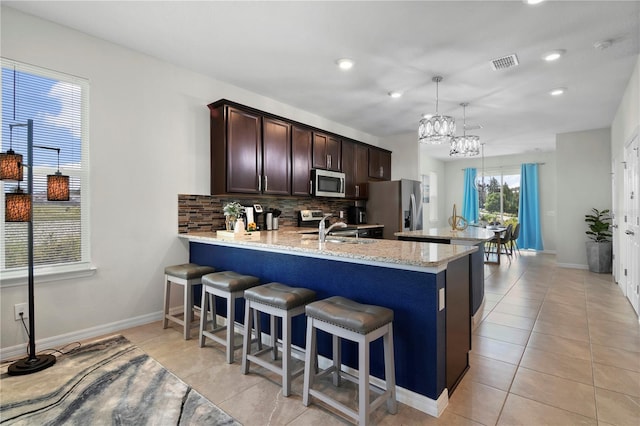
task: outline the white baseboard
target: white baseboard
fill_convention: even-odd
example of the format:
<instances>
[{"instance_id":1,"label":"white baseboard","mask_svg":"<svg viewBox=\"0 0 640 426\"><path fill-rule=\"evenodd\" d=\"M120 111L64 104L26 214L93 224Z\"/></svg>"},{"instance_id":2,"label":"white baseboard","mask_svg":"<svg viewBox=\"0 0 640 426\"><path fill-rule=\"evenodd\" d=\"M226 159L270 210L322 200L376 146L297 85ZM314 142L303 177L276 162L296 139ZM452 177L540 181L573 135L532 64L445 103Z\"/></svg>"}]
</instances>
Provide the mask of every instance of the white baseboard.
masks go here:
<instances>
[{"instance_id":1,"label":"white baseboard","mask_svg":"<svg viewBox=\"0 0 640 426\"><path fill-rule=\"evenodd\" d=\"M561 263L557 263L557 265L558 267L575 269L588 269L588 265L580 264Z\"/></svg>"},{"instance_id":2,"label":"white baseboard","mask_svg":"<svg viewBox=\"0 0 640 426\"><path fill-rule=\"evenodd\" d=\"M161 320L163 316L162 311L152 313L115 322L60 335L36 340L36 348L37 352L62 346L75 341L83 340L111 333ZM25 343L0 349L0 361L21 356L26 356L28 343Z\"/></svg>"}]
</instances>

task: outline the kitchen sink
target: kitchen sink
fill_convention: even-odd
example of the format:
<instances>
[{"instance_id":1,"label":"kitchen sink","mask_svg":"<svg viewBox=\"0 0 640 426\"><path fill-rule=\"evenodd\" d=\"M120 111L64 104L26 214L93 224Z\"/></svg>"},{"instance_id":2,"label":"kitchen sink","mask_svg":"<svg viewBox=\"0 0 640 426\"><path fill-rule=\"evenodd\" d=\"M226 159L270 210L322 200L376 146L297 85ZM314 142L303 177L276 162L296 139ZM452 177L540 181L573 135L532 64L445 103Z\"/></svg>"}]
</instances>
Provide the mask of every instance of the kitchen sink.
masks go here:
<instances>
[{"instance_id":1,"label":"kitchen sink","mask_svg":"<svg viewBox=\"0 0 640 426\"><path fill-rule=\"evenodd\" d=\"M375 242L375 239L353 238L347 238L332 236L328 236L324 239L326 243L352 244L370 244Z\"/></svg>"}]
</instances>

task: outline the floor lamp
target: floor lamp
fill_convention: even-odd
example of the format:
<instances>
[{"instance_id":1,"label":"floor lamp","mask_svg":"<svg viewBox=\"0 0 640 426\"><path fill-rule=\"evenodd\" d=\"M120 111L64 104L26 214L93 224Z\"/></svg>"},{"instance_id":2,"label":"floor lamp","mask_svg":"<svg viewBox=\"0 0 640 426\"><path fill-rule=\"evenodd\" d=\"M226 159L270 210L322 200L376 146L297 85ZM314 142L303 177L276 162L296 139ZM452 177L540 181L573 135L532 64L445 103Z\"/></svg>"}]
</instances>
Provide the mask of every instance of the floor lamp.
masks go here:
<instances>
[{"instance_id":1,"label":"floor lamp","mask_svg":"<svg viewBox=\"0 0 640 426\"><path fill-rule=\"evenodd\" d=\"M33 121L28 119L27 123L12 124L10 127L11 133L14 127L27 127L27 162L26 166L28 170L27 194L22 193L19 188L16 192L5 194L6 202L5 221L10 222L28 222L28 294L29 322L29 342L28 357L16 361L8 366L8 375L24 375L34 373L45 369L55 364L56 356L48 354L37 355L35 347L35 319L34 296L34 259L33 214ZM47 199L55 201L69 201L69 177L61 175L59 168L59 149L40 146L35 147L58 151L58 171L53 175L48 175L47 184ZM10 149L7 153L3 153L0 158L0 178L4 180L22 180L22 155L17 155ZM19 169L19 174L4 173L5 170L15 170Z\"/></svg>"}]
</instances>

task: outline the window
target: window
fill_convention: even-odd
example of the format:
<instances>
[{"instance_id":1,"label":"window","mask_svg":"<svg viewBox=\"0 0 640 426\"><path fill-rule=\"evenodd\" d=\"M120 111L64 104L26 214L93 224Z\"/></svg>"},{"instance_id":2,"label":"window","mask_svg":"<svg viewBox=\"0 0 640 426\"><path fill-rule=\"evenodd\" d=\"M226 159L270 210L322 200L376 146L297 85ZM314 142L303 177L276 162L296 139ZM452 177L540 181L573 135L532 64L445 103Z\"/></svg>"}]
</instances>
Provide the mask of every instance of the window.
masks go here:
<instances>
[{"instance_id":1,"label":"window","mask_svg":"<svg viewBox=\"0 0 640 426\"><path fill-rule=\"evenodd\" d=\"M33 207L34 263L37 276L45 275L80 269L88 269L90 259L89 244L88 171L88 80L9 60L2 58L2 151L6 152L11 147L15 152L23 155L23 161L27 163L27 127L14 127L11 132L9 124L26 123L29 119L33 120ZM1 181L2 193L2 234L0 252L0 267L3 277L3 284L9 279L26 276L27 259L27 223L9 223L4 221L4 194L15 191L18 186L26 191L28 170L25 169L24 182ZM58 153L54 150L42 148L59 148L59 170L70 177L70 201L64 202L46 201L46 176L58 171Z\"/></svg>"},{"instance_id":2,"label":"window","mask_svg":"<svg viewBox=\"0 0 640 426\"><path fill-rule=\"evenodd\" d=\"M487 170L484 176L478 176L479 210L480 221L489 222L498 221L504 224L513 223L517 223L518 215L520 187L520 175L519 171L511 170Z\"/></svg>"}]
</instances>

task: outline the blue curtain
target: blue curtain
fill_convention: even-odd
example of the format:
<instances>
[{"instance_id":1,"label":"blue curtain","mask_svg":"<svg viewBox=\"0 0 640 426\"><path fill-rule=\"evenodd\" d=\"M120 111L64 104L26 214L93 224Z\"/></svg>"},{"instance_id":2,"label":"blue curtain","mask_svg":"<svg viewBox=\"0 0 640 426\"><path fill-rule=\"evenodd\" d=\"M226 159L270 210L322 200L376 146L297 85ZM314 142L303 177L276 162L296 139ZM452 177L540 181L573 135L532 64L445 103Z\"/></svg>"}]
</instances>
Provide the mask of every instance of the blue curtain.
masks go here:
<instances>
[{"instance_id":1,"label":"blue curtain","mask_svg":"<svg viewBox=\"0 0 640 426\"><path fill-rule=\"evenodd\" d=\"M475 185L476 176L477 172L475 168L466 168L464 171L464 190L463 201L462 216L466 219L468 223L478 223L479 216L479 198L477 189Z\"/></svg>"},{"instance_id":2,"label":"blue curtain","mask_svg":"<svg viewBox=\"0 0 640 426\"><path fill-rule=\"evenodd\" d=\"M517 242L518 246L522 249L528 249L543 250L542 236L540 224L539 203L538 178L538 164L521 164L521 173L519 207L518 220L520 224L520 233Z\"/></svg>"}]
</instances>

